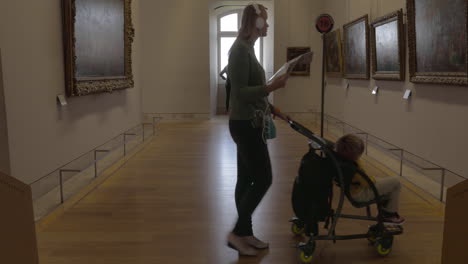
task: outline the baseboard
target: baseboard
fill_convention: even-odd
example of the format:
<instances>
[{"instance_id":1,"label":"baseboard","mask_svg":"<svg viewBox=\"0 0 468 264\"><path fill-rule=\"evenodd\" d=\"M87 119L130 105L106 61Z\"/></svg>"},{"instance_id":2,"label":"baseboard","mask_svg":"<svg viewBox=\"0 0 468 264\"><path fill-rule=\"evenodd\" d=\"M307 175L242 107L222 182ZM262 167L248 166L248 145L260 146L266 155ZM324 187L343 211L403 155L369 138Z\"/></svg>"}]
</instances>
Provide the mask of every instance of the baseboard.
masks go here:
<instances>
[{"instance_id":1,"label":"baseboard","mask_svg":"<svg viewBox=\"0 0 468 264\"><path fill-rule=\"evenodd\" d=\"M209 120L210 118L210 114L208 113L144 113L144 116L145 120L152 121L154 117L155 118L160 119L161 122L176 121L196 121Z\"/></svg>"},{"instance_id":2,"label":"baseboard","mask_svg":"<svg viewBox=\"0 0 468 264\"><path fill-rule=\"evenodd\" d=\"M125 165L128 160L138 153L148 145L153 139L144 142L138 145L134 150L105 170L94 180L88 185L76 193L69 199L62 204L57 207L45 216L36 222L36 231L42 231L48 226L61 216L68 210L73 207L81 200L94 190L124 165Z\"/></svg>"}]
</instances>

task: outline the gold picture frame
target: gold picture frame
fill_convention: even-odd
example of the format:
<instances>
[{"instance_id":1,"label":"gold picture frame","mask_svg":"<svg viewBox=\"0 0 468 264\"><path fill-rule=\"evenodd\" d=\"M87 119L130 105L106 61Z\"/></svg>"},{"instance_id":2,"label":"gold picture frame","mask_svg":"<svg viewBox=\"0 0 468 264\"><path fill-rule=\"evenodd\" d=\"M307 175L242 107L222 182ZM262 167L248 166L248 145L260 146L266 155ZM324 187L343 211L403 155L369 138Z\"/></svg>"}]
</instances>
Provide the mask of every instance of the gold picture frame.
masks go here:
<instances>
[{"instance_id":1,"label":"gold picture frame","mask_svg":"<svg viewBox=\"0 0 468 264\"><path fill-rule=\"evenodd\" d=\"M326 61L325 61L327 77L343 77L343 61L340 29L324 34L325 41L325 45Z\"/></svg>"},{"instance_id":2,"label":"gold picture frame","mask_svg":"<svg viewBox=\"0 0 468 264\"><path fill-rule=\"evenodd\" d=\"M369 53L369 29L368 16L367 14L348 23L343 26L344 44L343 52L344 54L344 77L348 79L363 79L368 80L370 76L369 67L370 58Z\"/></svg>"},{"instance_id":3,"label":"gold picture frame","mask_svg":"<svg viewBox=\"0 0 468 264\"><path fill-rule=\"evenodd\" d=\"M109 92L133 87L134 83L132 71L132 44L134 37L134 31L131 14L131 0L62 0L64 45L66 96L80 96L92 94Z\"/></svg>"},{"instance_id":4,"label":"gold picture frame","mask_svg":"<svg viewBox=\"0 0 468 264\"><path fill-rule=\"evenodd\" d=\"M401 9L376 19L372 22L370 27L371 35L371 47L372 71L373 79L380 80L390 80L403 81L405 78L405 73L406 69L405 64L405 41L403 23L403 14Z\"/></svg>"},{"instance_id":5,"label":"gold picture frame","mask_svg":"<svg viewBox=\"0 0 468 264\"><path fill-rule=\"evenodd\" d=\"M407 0L408 39L409 55L409 65L410 81L416 83L425 83L442 84L459 85L468 86L468 0L433 0L429 1L413 0ZM434 10L437 10L439 19L434 18ZM419 32L424 32L424 34L416 34ZM463 34L466 34L463 40Z\"/></svg>"}]
</instances>

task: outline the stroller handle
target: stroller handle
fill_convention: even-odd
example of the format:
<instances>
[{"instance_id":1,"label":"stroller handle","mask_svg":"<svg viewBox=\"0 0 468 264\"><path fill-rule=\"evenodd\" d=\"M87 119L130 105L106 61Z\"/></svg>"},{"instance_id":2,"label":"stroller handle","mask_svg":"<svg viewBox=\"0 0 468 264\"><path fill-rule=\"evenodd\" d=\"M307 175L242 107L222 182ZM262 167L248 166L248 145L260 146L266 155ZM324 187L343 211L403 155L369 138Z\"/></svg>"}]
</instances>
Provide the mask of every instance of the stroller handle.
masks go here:
<instances>
[{"instance_id":1,"label":"stroller handle","mask_svg":"<svg viewBox=\"0 0 468 264\"><path fill-rule=\"evenodd\" d=\"M289 119L288 122L291 128L292 128L298 132L311 140L319 145L323 148L327 145L327 141L324 139L315 134L311 131L299 123L291 119Z\"/></svg>"}]
</instances>

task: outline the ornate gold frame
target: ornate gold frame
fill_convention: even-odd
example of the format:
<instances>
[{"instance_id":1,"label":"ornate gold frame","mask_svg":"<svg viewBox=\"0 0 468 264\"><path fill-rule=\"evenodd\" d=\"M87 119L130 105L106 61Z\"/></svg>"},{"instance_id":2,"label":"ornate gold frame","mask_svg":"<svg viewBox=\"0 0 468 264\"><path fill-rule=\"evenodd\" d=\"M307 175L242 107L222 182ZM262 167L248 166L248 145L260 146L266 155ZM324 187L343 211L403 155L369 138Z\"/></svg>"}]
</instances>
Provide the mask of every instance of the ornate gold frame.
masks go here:
<instances>
[{"instance_id":1,"label":"ornate gold frame","mask_svg":"<svg viewBox=\"0 0 468 264\"><path fill-rule=\"evenodd\" d=\"M340 29L337 29L333 31L325 34L324 35L325 40L327 37L328 36L332 34L336 34L337 36L338 44L338 54L340 66L340 72L329 72L327 66L326 69L327 77L342 77L343 75L343 68L342 43ZM326 51L327 54L325 54L326 58L327 59L328 57L328 51ZM328 65L327 62L328 61L326 59L326 65ZM326 44L326 39L325 42Z\"/></svg>"},{"instance_id":2,"label":"ornate gold frame","mask_svg":"<svg viewBox=\"0 0 468 264\"><path fill-rule=\"evenodd\" d=\"M131 18L131 0L124 0L124 27L124 42L125 76L101 78L76 78L76 62L75 45L76 41L74 29L75 27L76 5L76 0L62 0L63 16L64 44L65 73L66 89L67 96L79 96L99 93L110 92L117 90L129 88L133 87L134 84L132 70L132 44L134 37L134 30Z\"/></svg>"},{"instance_id":3,"label":"ornate gold frame","mask_svg":"<svg viewBox=\"0 0 468 264\"><path fill-rule=\"evenodd\" d=\"M405 64L405 41L403 23L403 14L401 8L400 10L393 12L382 17L378 18L371 23L371 45L372 71L373 79L382 80L392 80L403 81L405 78L405 73L406 69ZM376 71L377 67L376 40L375 31L376 27L389 23L397 20L398 28L398 45L399 71Z\"/></svg>"},{"instance_id":4,"label":"ornate gold frame","mask_svg":"<svg viewBox=\"0 0 468 264\"><path fill-rule=\"evenodd\" d=\"M369 70L370 62L369 39L369 29L368 16L367 14L354 20L344 25L343 26L343 37L344 35L343 44L343 53L344 57L343 62L343 66L344 78L349 79L364 79L368 80L370 78L370 74ZM364 74L347 74L346 59L347 55L346 46L347 32L347 28L355 24L359 23L361 22L365 22L366 48L366 73Z\"/></svg>"},{"instance_id":5,"label":"ornate gold frame","mask_svg":"<svg viewBox=\"0 0 468 264\"><path fill-rule=\"evenodd\" d=\"M468 85L468 69L466 73L450 72L417 72L417 61L416 38L415 15L415 0L407 0L407 10L408 36L409 58L409 66L410 82L421 83L447 84L458 85ZM468 2L467 4L465 14L466 15L467 41L467 51L466 62L468 66Z\"/></svg>"}]
</instances>

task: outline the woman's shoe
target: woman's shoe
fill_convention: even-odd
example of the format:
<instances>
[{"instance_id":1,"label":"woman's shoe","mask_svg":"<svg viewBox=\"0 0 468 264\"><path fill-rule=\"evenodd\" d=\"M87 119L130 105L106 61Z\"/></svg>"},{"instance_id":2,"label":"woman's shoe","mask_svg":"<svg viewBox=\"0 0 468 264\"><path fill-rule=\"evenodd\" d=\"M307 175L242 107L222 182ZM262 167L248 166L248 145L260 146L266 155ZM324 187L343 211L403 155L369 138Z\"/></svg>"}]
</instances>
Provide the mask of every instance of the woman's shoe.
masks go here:
<instances>
[{"instance_id":1,"label":"woman's shoe","mask_svg":"<svg viewBox=\"0 0 468 264\"><path fill-rule=\"evenodd\" d=\"M238 251L240 256L257 256L257 250L256 250L248 244L247 243L243 238L236 235L232 233L230 233L229 232L227 245L231 248Z\"/></svg>"},{"instance_id":2,"label":"woman's shoe","mask_svg":"<svg viewBox=\"0 0 468 264\"><path fill-rule=\"evenodd\" d=\"M245 242L249 245L257 249L267 249L269 246L269 244L260 240L254 236L245 236L247 237L243 237Z\"/></svg>"}]
</instances>

